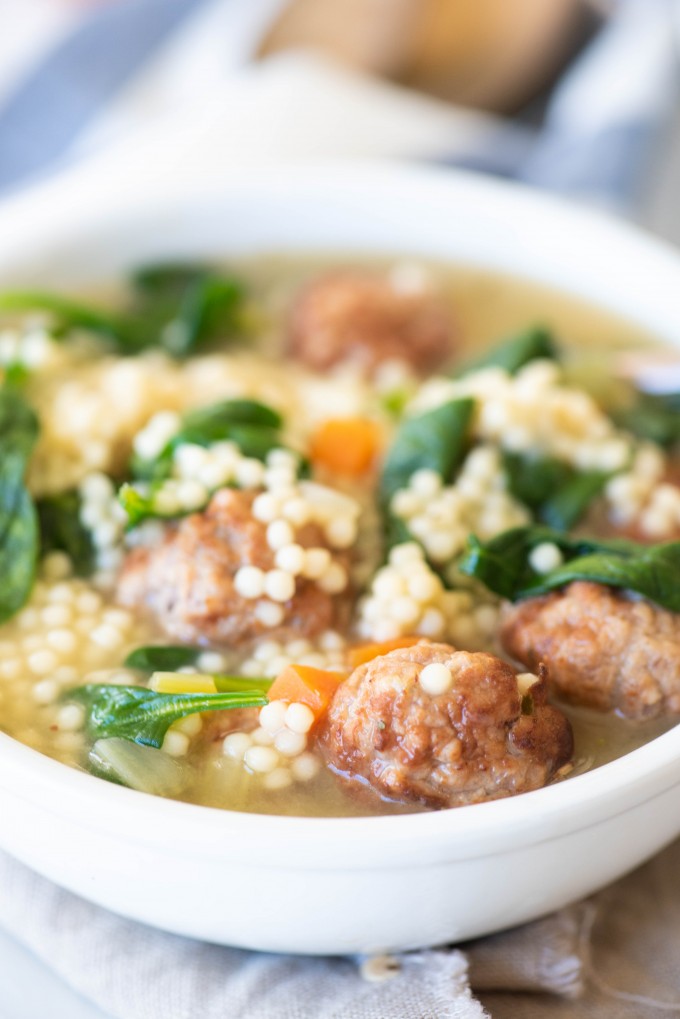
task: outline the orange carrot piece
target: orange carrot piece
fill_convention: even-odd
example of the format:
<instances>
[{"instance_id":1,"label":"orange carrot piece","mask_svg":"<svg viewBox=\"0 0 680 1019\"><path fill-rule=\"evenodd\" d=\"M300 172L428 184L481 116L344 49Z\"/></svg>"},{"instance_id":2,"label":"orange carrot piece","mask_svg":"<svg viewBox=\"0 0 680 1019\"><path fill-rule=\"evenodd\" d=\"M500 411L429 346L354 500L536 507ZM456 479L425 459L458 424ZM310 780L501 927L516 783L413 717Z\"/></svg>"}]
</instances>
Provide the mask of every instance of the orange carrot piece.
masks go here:
<instances>
[{"instance_id":1,"label":"orange carrot piece","mask_svg":"<svg viewBox=\"0 0 680 1019\"><path fill-rule=\"evenodd\" d=\"M285 700L291 703L303 703L311 709L317 719L325 712L339 684L346 678L344 674L303 665L292 664L285 668L273 682L267 694L268 700Z\"/></svg>"},{"instance_id":2,"label":"orange carrot piece","mask_svg":"<svg viewBox=\"0 0 680 1019\"><path fill-rule=\"evenodd\" d=\"M423 638L416 636L398 638L384 642L358 645L350 649L348 655L350 666L354 669L392 651L397 649L410 647L418 643Z\"/></svg>"},{"instance_id":3,"label":"orange carrot piece","mask_svg":"<svg viewBox=\"0 0 680 1019\"><path fill-rule=\"evenodd\" d=\"M312 462L333 472L357 477L367 472L374 463L382 443L382 430L376 422L366 418L356 417L327 419L321 424L312 438L310 452Z\"/></svg>"}]
</instances>

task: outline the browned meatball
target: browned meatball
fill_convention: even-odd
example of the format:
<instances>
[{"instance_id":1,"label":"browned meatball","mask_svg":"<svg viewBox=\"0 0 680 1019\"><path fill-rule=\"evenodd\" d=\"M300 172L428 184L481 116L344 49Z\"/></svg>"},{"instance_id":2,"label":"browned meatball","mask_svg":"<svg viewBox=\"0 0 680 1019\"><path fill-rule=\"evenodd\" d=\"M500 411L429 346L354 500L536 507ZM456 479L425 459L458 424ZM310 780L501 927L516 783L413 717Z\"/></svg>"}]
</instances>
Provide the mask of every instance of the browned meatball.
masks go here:
<instances>
[{"instance_id":1,"label":"browned meatball","mask_svg":"<svg viewBox=\"0 0 680 1019\"><path fill-rule=\"evenodd\" d=\"M241 566L253 565L265 570L274 569L274 554L267 544L266 525L254 518L251 509L256 493L223 489L216 493L205 511L187 517L167 529L164 539L159 546L134 549L126 558L117 586L117 598L123 605L146 607L173 638L196 644L212 643L234 647L266 634L277 639L299 636L310 637L340 623L347 599L327 594L313 581L297 577L294 596L282 605L283 619L278 625L267 625L257 610L264 599L243 598L235 589L234 577ZM303 547L323 545L321 533L315 526L309 525L297 532L296 539Z\"/></svg>"},{"instance_id":2,"label":"browned meatball","mask_svg":"<svg viewBox=\"0 0 680 1019\"><path fill-rule=\"evenodd\" d=\"M346 270L327 275L315 281L300 294L292 310L289 334L289 347L291 354L316 370L324 370L340 362L353 363L369 375L382 361L396 359L406 361L422 375L432 371L450 356L452 348L452 331L450 318L444 309L429 292L406 293L398 291L385 276Z\"/></svg>"},{"instance_id":3,"label":"browned meatball","mask_svg":"<svg viewBox=\"0 0 680 1019\"><path fill-rule=\"evenodd\" d=\"M594 582L576 581L560 591L522 602L511 608L502 625L501 639L508 653L533 670L540 661L545 663L555 690L569 701L604 711L615 710L629 718L655 717L663 712L680 712L680 615Z\"/></svg>"},{"instance_id":4,"label":"browned meatball","mask_svg":"<svg viewBox=\"0 0 680 1019\"><path fill-rule=\"evenodd\" d=\"M504 797L544 786L572 756L572 736L570 724L560 712L546 704L546 680L538 678L524 700L513 668L490 654L459 651L448 645L421 642L411 648L395 650L359 667L337 690L318 739L328 763L347 778L369 783L381 796L398 801L416 801L432 807L451 807ZM447 667L453 682L447 693L431 694L420 684L422 669L435 662Z\"/></svg>"}]
</instances>

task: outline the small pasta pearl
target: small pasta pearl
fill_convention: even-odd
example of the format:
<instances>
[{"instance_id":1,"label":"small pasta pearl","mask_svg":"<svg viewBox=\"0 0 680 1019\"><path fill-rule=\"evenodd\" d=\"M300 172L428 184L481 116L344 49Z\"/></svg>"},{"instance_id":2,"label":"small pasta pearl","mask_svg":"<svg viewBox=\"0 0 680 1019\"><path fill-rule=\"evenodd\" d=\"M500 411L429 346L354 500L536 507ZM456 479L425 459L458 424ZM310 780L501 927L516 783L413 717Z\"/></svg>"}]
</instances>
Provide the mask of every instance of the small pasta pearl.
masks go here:
<instances>
[{"instance_id":1,"label":"small pasta pearl","mask_svg":"<svg viewBox=\"0 0 680 1019\"><path fill-rule=\"evenodd\" d=\"M356 541L357 535L357 525L355 520L349 516L339 516L330 520L325 529L326 536L332 547L339 549L349 548Z\"/></svg>"},{"instance_id":2,"label":"small pasta pearl","mask_svg":"<svg viewBox=\"0 0 680 1019\"><path fill-rule=\"evenodd\" d=\"M39 704L45 705L54 702L59 694L59 688L57 683L52 679L44 679L34 685L32 690L32 694L35 701Z\"/></svg>"},{"instance_id":3,"label":"small pasta pearl","mask_svg":"<svg viewBox=\"0 0 680 1019\"><path fill-rule=\"evenodd\" d=\"M231 758L239 761L243 760L246 751L253 745L249 734L241 732L236 732L227 735L224 739L222 745L223 754Z\"/></svg>"},{"instance_id":4,"label":"small pasta pearl","mask_svg":"<svg viewBox=\"0 0 680 1019\"><path fill-rule=\"evenodd\" d=\"M264 582L264 590L266 595L274 601L284 603L291 599L295 592L295 579L288 573L279 569L275 569L267 572Z\"/></svg>"},{"instance_id":5,"label":"small pasta pearl","mask_svg":"<svg viewBox=\"0 0 680 1019\"><path fill-rule=\"evenodd\" d=\"M170 756L175 757L183 756L188 752L190 739L185 733L169 729L166 734L162 744L162 750Z\"/></svg>"},{"instance_id":6,"label":"small pasta pearl","mask_svg":"<svg viewBox=\"0 0 680 1019\"><path fill-rule=\"evenodd\" d=\"M288 768L279 767L264 776L263 783L264 787L269 790L274 791L289 787L292 783L292 777Z\"/></svg>"},{"instance_id":7,"label":"small pasta pearl","mask_svg":"<svg viewBox=\"0 0 680 1019\"><path fill-rule=\"evenodd\" d=\"M57 658L54 653L48 650L41 650L33 653L28 656L27 663L30 670L34 675L46 675L56 669L59 663Z\"/></svg>"},{"instance_id":8,"label":"small pasta pearl","mask_svg":"<svg viewBox=\"0 0 680 1019\"><path fill-rule=\"evenodd\" d=\"M311 728L314 723L315 717L310 708L305 704L294 702L288 706L284 713L285 724L288 729L295 733L306 734Z\"/></svg>"},{"instance_id":9,"label":"small pasta pearl","mask_svg":"<svg viewBox=\"0 0 680 1019\"><path fill-rule=\"evenodd\" d=\"M294 543L294 534L290 524L283 520L274 520L267 528L266 536L268 545L273 551L277 551L286 546Z\"/></svg>"},{"instance_id":10,"label":"small pasta pearl","mask_svg":"<svg viewBox=\"0 0 680 1019\"><path fill-rule=\"evenodd\" d=\"M113 650L119 647L123 643L124 638L120 630L116 627L106 624L102 624L92 631L90 635L92 641L105 648Z\"/></svg>"},{"instance_id":11,"label":"small pasta pearl","mask_svg":"<svg viewBox=\"0 0 680 1019\"><path fill-rule=\"evenodd\" d=\"M319 773L321 765L317 757L311 753L307 752L301 754L292 760L290 766L291 773L297 781L308 781L312 779Z\"/></svg>"},{"instance_id":12,"label":"small pasta pearl","mask_svg":"<svg viewBox=\"0 0 680 1019\"><path fill-rule=\"evenodd\" d=\"M419 677L420 686L427 693L434 696L442 694L450 690L453 684L453 678L449 669L444 665L440 663L430 663L421 670Z\"/></svg>"},{"instance_id":13,"label":"small pasta pearl","mask_svg":"<svg viewBox=\"0 0 680 1019\"><path fill-rule=\"evenodd\" d=\"M275 734L283 728L286 723L287 713L287 702L276 700L264 706L260 711L259 716L260 726L271 734Z\"/></svg>"},{"instance_id":14,"label":"small pasta pearl","mask_svg":"<svg viewBox=\"0 0 680 1019\"><path fill-rule=\"evenodd\" d=\"M320 588L325 592L331 594L341 593L347 587L347 573L343 566L338 563L331 563L318 582Z\"/></svg>"},{"instance_id":15,"label":"small pasta pearl","mask_svg":"<svg viewBox=\"0 0 680 1019\"><path fill-rule=\"evenodd\" d=\"M274 742L274 746L279 753L286 757L296 757L306 749L307 742L306 737L303 733L294 732L286 728L280 731L276 736Z\"/></svg>"},{"instance_id":16,"label":"small pasta pearl","mask_svg":"<svg viewBox=\"0 0 680 1019\"><path fill-rule=\"evenodd\" d=\"M275 557L276 566L281 569L294 576L299 575L303 570L305 566L305 550L298 544L288 544L277 550Z\"/></svg>"},{"instance_id":17,"label":"small pasta pearl","mask_svg":"<svg viewBox=\"0 0 680 1019\"><path fill-rule=\"evenodd\" d=\"M85 713L83 708L77 704L67 704L59 710L56 721L59 729L63 731L76 731L82 728L85 720Z\"/></svg>"},{"instance_id":18,"label":"small pasta pearl","mask_svg":"<svg viewBox=\"0 0 680 1019\"><path fill-rule=\"evenodd\" d=\"M264 626L272 628L278 626L282 623L284 616L283 606L272 601L264 600L258 603L255 609L255 616Z\"/></svg>"},{"instance_id":19,"label":"small pasta pearl","mask_svg":"<svg viewBox=\"0 0 680 1019\"><path fill-rule=\"evenodd\" d=\"M305 558L304 576L309 579L319 579L325 572L330 564L331 558L330 553L326 548L314 548L306 549Z\"/></svg>"},{"instance_id":20,"label":"small pasta pearl","mask_svg":"<svg viewBox=\"0 0 680 1019\"><path fill-rule=\"evenodd\" d=\"M242 566L236 573L234 579L234 587L237 593L245 598L251 599L260 598L264 591L265 579L265 572L258 567L254 566Z\"/></svg>"},{"instance_id":21,"label":"small pasta pearl","mask_svg":"<svg viewBox=\"0 0 680 1019\"><path fill-rule=\"evenodd\" d=\"M223 672L227 669L227 662L224 656L218 652L207 651L202 653L197 660L197 666L200 672L211 674Z\"/></svg>"},{"instance_id":22,"label":"small pasta pearl","mask_svg":"<svg viewBox=\"0 0 680 1019\"><path fill-rule=\"evenodd\" d=\"M563 562L563 556L558 546L551 542L543 542L535 547L531 552L529 556L529 563L536 573L542 574L546 574L560 566Z\"/></svg>"},{"instance_id":23,"label":"small pasta pearl","mask_svg":"<svg viewBox=\"0 0 680 1019\"><path fill-rule=\"evenodd\" d=\"M308 503L302 498L287 499L282 508L282 514L286 520L296 527L303 527L310 519L311 512Z\"/></svg>"},{"instance_id":24,"label":"small pasta pearl","mask_svg":"<svg viewBox=\"0 0 680 1019\"><path fill-rule=\"evenodd\" d=\"M256 773L265 774L271 772L278 766L279 760L279 755L272 747L264 746L252 746L246 750L244 757L244 761L247 767L252 771Z\"/></svg>"},{"instance_id":25,"label":"small pasta pearl","mask_svg":"<svg viewBox=\"0 0 680 1019\"><path fill-rule=\"evenodd\" d=\"M275 520L280 510L279 500L270 493L266 492L257 496L252 505L252 514L254 518L263 523L269 524Z\"/></svg>"},{"instance_id":26,"label":"small pasta pearl","mask_svg":"<svg viewBox=\"0 0 680 1019\"><path fill-rule=\"evenodd\" d=\"M274 737L273 733L260 726L253 731L250 735L253 743L259 746L271 746L274 742Z\"/></svg>"},{"instance_id":27,"label":"small pasta pearl","mask_svg":"<svg viewBox=\"0 0 680 1019\"><path fill-rule=\"evenodd\" d=\"M55 629L48 632L46 638L47 642L54 650L66 653L73 651L77 645L77 639L74 633L67 629Z\"/></svg>"}]
</instances>

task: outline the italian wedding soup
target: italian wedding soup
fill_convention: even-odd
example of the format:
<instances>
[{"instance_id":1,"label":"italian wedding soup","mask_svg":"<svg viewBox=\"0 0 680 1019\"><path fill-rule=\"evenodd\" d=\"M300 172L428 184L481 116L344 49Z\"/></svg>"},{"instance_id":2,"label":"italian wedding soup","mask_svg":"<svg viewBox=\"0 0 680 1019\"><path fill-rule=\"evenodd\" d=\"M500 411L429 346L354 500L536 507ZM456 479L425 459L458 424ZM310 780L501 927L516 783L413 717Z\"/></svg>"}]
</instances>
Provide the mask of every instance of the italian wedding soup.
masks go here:
<instances>
[{"instance_id":1,"label":"italian wedding soup","mask_svg":"<svg viewBox=\"0 0 680 1019\"><path fill-rule=\"evenodd\" d=\"M533 284L477 270L405 259L289 258L276 255L231 265L163 264L141 267L104 292L81 295L17 291L0 293L0 570L0 721L6 734L71 766L143 792L234 810L324 816L404 812L456 807L527 792L611 760L674 725L680 709L680 485L676 449L680 433L680 358L616 318Z\"/></svg>"}]
</instances>

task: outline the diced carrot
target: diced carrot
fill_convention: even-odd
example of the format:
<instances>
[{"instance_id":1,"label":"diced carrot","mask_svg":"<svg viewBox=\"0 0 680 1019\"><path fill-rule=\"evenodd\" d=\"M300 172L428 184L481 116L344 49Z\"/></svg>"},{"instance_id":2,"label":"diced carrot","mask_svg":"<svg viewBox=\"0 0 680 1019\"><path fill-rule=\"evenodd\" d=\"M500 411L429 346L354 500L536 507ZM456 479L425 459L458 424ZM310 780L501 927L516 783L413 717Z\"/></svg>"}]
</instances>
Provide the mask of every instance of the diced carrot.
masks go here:
<instances>
[{"instance_id":1,"label":"diced carrot","mask_svg":"<svg viewBox=\"0 0 680 1019\"><path fill-rule=\"evenodd\" d=\"M350 649L348 655L350 666L354 669L392 651L397 649L410 647L418 643L423 638L416 636L398 638L384 642L358 645Z\"/></svg>"},{"instance_id":2,"label":"diced carrot","mask_svg":"<svg viewBox=\"0 0 680 1019\"><path fill-rule=\"evenodd\" d=\"M374 463L382 443L382 431L379 425L371 419L358 417L327 419L323 422L312 437L310 452L312 462L333 472L357 477L367 472Z\"/></svg>"},{"instance_id":3,"label":"diced carrot","mask_svg":"<svg viewBox=\"0 0 680 1019\"><path fill-rule=\"evenodd\" d=\"M171 672L155 672L151 677L149 684L150 689L162 693L213 693L218 692L212 675L175 673Z\"/></svg>"},{"instance_id":4,"label":"diced carrot","mask_svg":"<svg viewBox=\"0 0 680 1019\"><path fill-rule=\"evenodd\" d=\"M303 665L292 664L285 668L274 681L267 694L268 700L285 700L291 703L303 703L311 709L317 719L321 717L327 708L339 684L346 678L344 674Z\"/></svg>"}]
</instances>

